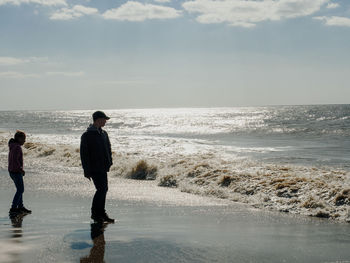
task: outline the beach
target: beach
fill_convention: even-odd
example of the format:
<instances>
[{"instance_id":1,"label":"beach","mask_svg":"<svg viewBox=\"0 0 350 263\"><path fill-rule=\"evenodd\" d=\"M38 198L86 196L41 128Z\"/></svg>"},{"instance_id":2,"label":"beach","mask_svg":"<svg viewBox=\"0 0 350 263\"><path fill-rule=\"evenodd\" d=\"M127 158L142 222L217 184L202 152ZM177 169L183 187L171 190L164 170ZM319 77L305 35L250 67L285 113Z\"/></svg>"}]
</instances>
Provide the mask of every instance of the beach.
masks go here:
<instances>
[{"instance_id":1,"label":"beach","mask_svg":"<svg viewBox=\"0 0 350 263\"><path fill-rule=\"evenodd\" d=\"M68 191L54 192L43 189L27 189L24 196L26 205L32 209L33 213L24 217L21 222L11 222L7 213L14 189L5 171L1 171L1 188L0 241L1 245L0 262L102 262L102 257L105 262L350 262L350 254L348 247L350 240L349 225L336 223L321 219L306 217L298 217L285 214L261 211L245 205L229 203L219 199L211 199L210 205L204 205L206 198L187 193L175 194L176 199L182 199L175 204L169 199L160 204L154 196L155 201L130 200L115 198L111 195L107 196L107 209L110 215L117 218L116 223L107 225L101 235L100 231L93 241L90 236L94 230L89 217L91 197ZM145 191L154 192L154 188L136 183L134 189L135 193ZM111 188L116 190L125 186L125 182L117 180L111 181ZM28 183L37 175L29 173L25 179ZM86 184L85 179L81 178L74 183ZM45 176L39 175L41 180L45 180Z\"/></svg>"},{"instance_id":2,"label":"beach","mask_svg":"<svg viewBox=\"0 0 350 263\"><path fill-rule=\"evenodd\" d=\"M73 262L182 263L350 263L350 0L164 0L143 1L37 0L0 0L0 263L69 263Z\"/></svg>"},{"instance_id":3,"label":"beach","mask_svg":"<svg viewBox=\"0 0 350 263\"><path fill-rule=\"evenodd\" d=\"M113 164L110 170L107 200L107 212L118 222L103 227L91 224L90 214L91 200L94 193L94 185L83 176L79 148L80 137L90 122L91 111L24 111L2 112L0 119L0 201L1 247L0 262L103 262L139 262L350 262L349 243L350 218L349 121L350 115L348 105L333 106L312 106L240 108L116 110L106 111L112 118L105 128L109 133L112 145ZM15 189L7 171L8 141L16 128L27 132L27 142L23 145L24 165L26 169L24 203L33 213L22 218L10 220L8 212ZM143 180L132 179L136 174L144 175Z\"/></svg>"}]
</instances>

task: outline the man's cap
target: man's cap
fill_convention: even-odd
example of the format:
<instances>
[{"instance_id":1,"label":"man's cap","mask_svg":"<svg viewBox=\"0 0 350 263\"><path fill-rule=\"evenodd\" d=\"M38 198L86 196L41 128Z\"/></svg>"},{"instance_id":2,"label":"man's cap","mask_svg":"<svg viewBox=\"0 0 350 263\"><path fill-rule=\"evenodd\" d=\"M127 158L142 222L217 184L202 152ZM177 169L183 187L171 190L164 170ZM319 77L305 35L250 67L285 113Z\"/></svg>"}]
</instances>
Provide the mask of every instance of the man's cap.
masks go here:
<instances>
[{"instance_id":1,"label":"man's cap","mask_svg":"<svg viewBox=\"0 0 350 263\"><path fill-rule=\"evenodd\" d=\"M97 112L94 112L92 116L94 121L100 118L102 118L108 120L111 118L107 116L104 112L100 111L95 111Z\"/></svg>"}]
</instances>

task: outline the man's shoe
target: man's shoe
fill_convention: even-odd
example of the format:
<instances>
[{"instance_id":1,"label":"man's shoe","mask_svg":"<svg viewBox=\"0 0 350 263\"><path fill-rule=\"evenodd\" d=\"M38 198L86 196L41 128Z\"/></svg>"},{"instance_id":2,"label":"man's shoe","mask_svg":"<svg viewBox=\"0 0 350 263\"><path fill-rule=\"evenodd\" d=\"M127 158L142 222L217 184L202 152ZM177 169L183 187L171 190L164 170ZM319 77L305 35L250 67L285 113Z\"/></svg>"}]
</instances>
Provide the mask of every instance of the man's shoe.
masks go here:
<instances>
[{"instance_id":1,"label":"man's shoe","mask_svg":"<svg viewBox=\"0 0 350 263\"><path fill-rule=\"evenodd\" d=\"M103 218L103 221L107 223L114 223L115 221L115 219L113 219L109 218L109 217L107 213L105 213L102 218Z\"/></svg>"},{"instance_id":2,"label":"man's shoe","mask_svg":"<svg viewBox=\"0 0 350 263\"><path fill-rule=\"evenodd\" d=\"M32 211L28 209L27 210L24 206L20 208L17 209L22 213L24 213L28 214L32 213Z\"/></svg>"},{"instance_id":3,"label":"man's shoe","mask_svg":"<svg viewBox=\"0 0 350 263\"><path fill-rule=\"evenodd\" d=\"M91 214L91 219L94 220L95 223L103 223L104 222L104 218L102 216L92 215Z\"/></svg>"}]
</instances>

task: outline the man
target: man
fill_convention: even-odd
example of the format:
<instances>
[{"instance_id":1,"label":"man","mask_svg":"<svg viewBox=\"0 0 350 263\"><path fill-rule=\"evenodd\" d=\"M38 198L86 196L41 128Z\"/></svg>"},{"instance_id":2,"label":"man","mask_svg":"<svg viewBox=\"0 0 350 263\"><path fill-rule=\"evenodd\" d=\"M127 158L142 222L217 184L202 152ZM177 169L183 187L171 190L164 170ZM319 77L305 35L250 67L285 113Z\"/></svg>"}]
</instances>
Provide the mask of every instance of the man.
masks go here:
<instances>
[{"instance_id":1,"label":"man","mask_svg":"<svg viewBox=\"0 0 350 263\"><path fill-rule=\"evenodd\" d=\"M96 189L96 192L93 198L91 212L91 218L96 222L101 222L114 223L114 219L109 218L105 210L106 195L108 190L108 185L107 174L112 164L112 159L111 146L107 132L102 129L110 118L102 111L97 111L92 114L93 120L93 124L91 124L81 138L80 153L82 165L84 172L84 176L90 180L92 179Z\"/></svg>"}]
</instances>

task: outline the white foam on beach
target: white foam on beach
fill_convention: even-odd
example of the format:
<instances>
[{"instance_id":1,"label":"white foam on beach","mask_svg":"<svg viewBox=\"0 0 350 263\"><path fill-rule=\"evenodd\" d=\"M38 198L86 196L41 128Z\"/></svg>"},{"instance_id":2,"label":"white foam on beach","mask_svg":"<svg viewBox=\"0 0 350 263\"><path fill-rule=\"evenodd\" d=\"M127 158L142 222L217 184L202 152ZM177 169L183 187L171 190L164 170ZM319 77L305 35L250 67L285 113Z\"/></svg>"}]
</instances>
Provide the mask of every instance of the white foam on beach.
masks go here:
<instances>
[{"instance_id":1,"label":"white foam on beach","mask_svg":"<svg viewBox=\"0 0 350 263\"><path fill-rule=\"evenodd\" d=\"M79 148L66 145L50 145L42 143L27 143L23 148L26 169L29 174L26 179L26 187L36 189L63 194L83 196L91 197L95 190L92 182L83 177L83 172L81 168L80 161ZM163 188L158 186L158 181L149 180L143 181L126 179L127 174L140 158L133 155L114 154L116 164L111 169L109 180L109 187L108 198L113 199L144 202L152 202L161 205L199 206L204 205L229 205L228 201L215 198L211 198L182 192L175 189ZM3 137L0 141L0 148L5 155L0 156L2 169L6 169L5 165L7 160L7 142ZM192 150L188 149L189 153Z\"/></svg>"},{"instance_id":2,"label":"white foam on beach","mask_svg":"<svg viewBox=\"0 0 350 263\"><path fill-rule=\"evenodd\" d=\"M159 151L155 152L150 149L142 149L138 152L128 152L128 146L114 147L119 150L113 154L114 162L110 172L109 198L150 202L159 204L192 205L222 205L232 201L246 204L256 208L329 218L341 221L350 221L350 176L349 172L329 167L310 167L262 163L244 158L239 158L221 151L199 151L190 145L185 149L181 148L179 153L167 145L166 152ZM94 190L91 182L83 178L78 146L60 144L50 144L38 142L27 143L24 147L25 163L28 171L39 175L27 179L27 183L39 189L64 193L83 195L91 195ZM126 179L139 160L144 160L149 164L157 167L157 179L153 181L141 181ZM7 139L3 134L0 138L0 152L7 152ZM168 188L156 186L162 181L172 181L174 188ZM0 155L1 168L5 169L7 155ZM175 149L179 146L174 143Z\"/></svg>"}]
</instances>

